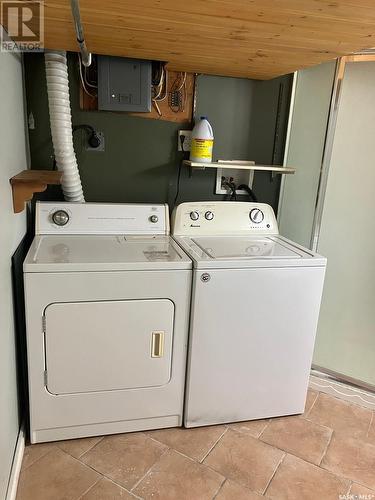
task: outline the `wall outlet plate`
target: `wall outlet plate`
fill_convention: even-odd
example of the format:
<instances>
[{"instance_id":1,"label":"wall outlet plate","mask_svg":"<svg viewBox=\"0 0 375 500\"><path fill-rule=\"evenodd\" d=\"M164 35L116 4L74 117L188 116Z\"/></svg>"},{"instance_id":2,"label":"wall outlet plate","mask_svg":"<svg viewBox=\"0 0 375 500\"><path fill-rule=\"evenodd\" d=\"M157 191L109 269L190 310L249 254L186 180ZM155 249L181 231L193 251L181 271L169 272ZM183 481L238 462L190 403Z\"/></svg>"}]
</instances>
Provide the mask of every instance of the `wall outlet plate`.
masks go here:
<instances>
[{"instance_id":1,"label":"wall outlet plate","mask_svg":"<svg viewBox=\"0 0 375 500\"><path fill-rule=\"evenodd\" d=\"M228 181L232 176L233 181L236 186L243 184L247 185L252 189L254 174L254 170L239 169L231 168L217 168L216 179L216 185L215 194L228 194L228 190L222 186L222 177L225 177ZM241 190L236 189L236 194L243 195L248 195L247 191Z\"/></svg>"},{"instance_id":2,"label":"wall outlet plate","mask_svg":"<svg viewBox=\"0 0 375 500\"><path fill-rule=\"evenodd\" d=\"M91 147L88 143L87 134L84 134L84 140L86 145L85 148L86 151L100 152L104 152L105 150L105 142L104 133L99 131L96 131L97 135L100 139L100 145L96 148Z\"/></svg>"},{"instance_id":3,"label":"wall outlet plate","mask_svg":"<svg viewBox=\"0 0 375 500\"><path fill-rule=\"evenodd\" d=\"M191 135L192 131L190 130L179 130L178 133L178 142L177 147L178 145L178 151L190 151L191 149ZM185 139L183 145L183 150L181 146L181 141L180 137L184 135Z\"/></svg>"}]
</instances>

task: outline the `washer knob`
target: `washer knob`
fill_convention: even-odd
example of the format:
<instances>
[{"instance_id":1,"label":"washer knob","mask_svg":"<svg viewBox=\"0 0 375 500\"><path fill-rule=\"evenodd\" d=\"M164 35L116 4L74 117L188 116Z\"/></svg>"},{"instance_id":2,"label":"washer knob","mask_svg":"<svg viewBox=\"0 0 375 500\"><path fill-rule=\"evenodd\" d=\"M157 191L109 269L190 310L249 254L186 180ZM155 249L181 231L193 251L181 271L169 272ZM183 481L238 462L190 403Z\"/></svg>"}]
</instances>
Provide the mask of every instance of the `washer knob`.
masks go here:
<instances>
[{"instance_id":1,"label":"washer knob","mask_svg":"<svg viewBox=\"0 0 375 500\"><path fill-rule=\"evenodd\" d=\"M190 219L194 221L198 220L199 218L199 213L197 211L194 211L190 212Z\"/></svg>"},{"instance_id":2,"label":"washer knob","mask_svg":"<svg viewBox=\"0 0 375 500\"><path fill-rule=\"evenodd\" d=\"M250 220L254 223L258 224L262 222L264 219L264 214L260 209L256 208L255 208L251 210L249 214Z\"/></svg>"},{"instance_id":3,"label":"washer knob","mask_svg":"<svg viewBox=\"0 0 375 500\"><path fill-rule=\"evenodd\" d=\"M157 215L151 215L149 218L150 222L155 223L159 222L157 221L159 220Z\"/></svg>"},{"instance_id":4,"label":"washer knob","mask_svg":"<svg viewBox=\"0 0 375 500\"><path fill-rule=\"evenodd\" d=\"M205 219L208 220L213 220L214 216L214 213L210 211L206 211L208 212L205 212Z\"/></svg>"},{"instance_id":5,"label":"washer knob","mask_svg":"<svg viewBox=\"0 0 375 500\"><path fill-rule=\"evenodd\" d=\"M69 214L64 210L56 210L52 215L52 222L58 226L65 226L69 221Z\"/></svg>"}]
</instances>

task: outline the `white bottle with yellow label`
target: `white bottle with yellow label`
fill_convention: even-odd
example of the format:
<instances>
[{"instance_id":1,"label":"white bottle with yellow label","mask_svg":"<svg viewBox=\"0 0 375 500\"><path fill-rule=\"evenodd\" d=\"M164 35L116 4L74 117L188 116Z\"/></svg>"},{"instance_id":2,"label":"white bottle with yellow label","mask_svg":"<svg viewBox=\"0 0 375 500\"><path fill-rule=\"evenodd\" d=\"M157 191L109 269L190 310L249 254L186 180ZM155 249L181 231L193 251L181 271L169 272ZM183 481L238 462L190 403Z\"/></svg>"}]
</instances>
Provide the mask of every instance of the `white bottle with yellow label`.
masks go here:
<instances>
[{"instance_id":1,"label":"white bottle with yellow label","mask_svg":"<svg viewBox=\"0 0 375 500\"><path fill-rule=\"evenodd\" d=\"M213 130L211 126L206 117L202 116L193 128L191 138L191 143L190 160L194 162L208 163L212 162L212 155L214 138L213 134Z\"/></svg>"}]
</instances>

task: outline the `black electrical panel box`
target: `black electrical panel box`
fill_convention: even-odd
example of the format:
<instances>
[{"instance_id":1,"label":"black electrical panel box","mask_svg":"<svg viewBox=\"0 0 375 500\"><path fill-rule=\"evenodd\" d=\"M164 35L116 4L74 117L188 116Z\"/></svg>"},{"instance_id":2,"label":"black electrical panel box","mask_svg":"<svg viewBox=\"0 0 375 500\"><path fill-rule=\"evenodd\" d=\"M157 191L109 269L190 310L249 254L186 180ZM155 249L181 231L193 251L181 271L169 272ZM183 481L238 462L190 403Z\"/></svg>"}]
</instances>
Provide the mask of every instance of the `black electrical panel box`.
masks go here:
<instances>
[{"instance_id":1,"label":"black electrical panel box","mask_svg":"<svg viewBox=\"0 0 375 500\"><path fill-rule=\"evenodd\" d=\"M98 109L103 110L137 112L151 112L151 88L152 68L151 61L108 56L98 56Z\"/></svg>"}]
</instances>

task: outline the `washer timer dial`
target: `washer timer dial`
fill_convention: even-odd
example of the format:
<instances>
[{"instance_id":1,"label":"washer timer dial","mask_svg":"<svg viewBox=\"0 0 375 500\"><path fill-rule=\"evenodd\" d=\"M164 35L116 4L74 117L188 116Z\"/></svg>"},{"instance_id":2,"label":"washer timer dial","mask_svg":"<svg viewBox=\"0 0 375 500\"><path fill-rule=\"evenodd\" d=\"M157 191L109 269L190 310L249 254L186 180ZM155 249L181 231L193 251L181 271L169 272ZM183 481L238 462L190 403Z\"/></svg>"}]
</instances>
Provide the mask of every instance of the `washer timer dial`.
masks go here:
<instances>
[{"instance_id":1,"label":"washer timer dial","mask_svg":"<svg viewBox=\"0 0 375 500\"><path fill-rule=\"evenodd\" d=\"M214 213L210 211L206 211L205 214L205 219L208 220L213 220L214 216Z\"/></svg>"},{"instance_id":2,"label":"washer timer dial","mask_svg":"<svg viewBox=\"0 0 375 500\"><path fill-rule=\"evenodd\" d=\"M264 219L264 213L259 209L257 208L255 208L250 211L249 216L250 220L254 223L257 224L261 223Z\"/></svg>"},{"instance_id":3,"label":"washer timer dial","mask_svg":"<svg viewBox=\"0 0 375 500\"><path fill-rule=\"evenodd\" d=\"M199 213L197 211L194 211L190 212L190 219L194 221L198 220L199 218Z\"/></svg>"}]
</instances>

